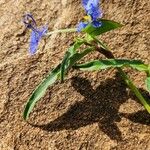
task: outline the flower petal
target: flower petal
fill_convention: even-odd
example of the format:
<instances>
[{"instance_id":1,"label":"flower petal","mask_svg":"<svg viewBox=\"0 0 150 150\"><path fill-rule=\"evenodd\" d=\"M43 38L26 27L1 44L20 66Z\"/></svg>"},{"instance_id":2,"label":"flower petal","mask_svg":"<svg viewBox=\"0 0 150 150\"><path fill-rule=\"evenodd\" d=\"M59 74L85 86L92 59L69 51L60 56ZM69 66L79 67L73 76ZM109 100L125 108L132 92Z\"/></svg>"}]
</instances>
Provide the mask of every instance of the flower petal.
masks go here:
<instances>
[{"instance_id":1,"label":"flower petal","mask_svg":"<svg viewBox=\"0 0 150 150\"><path fill-rule=\"evenodd\" d=\"M102 12L99 7L99 0L82 0L82 4L87 14L91 16L93 21L94 20L95 20L102 17Z\"/></svg>"},{"instance_id":2,"label":"flower petal","mask_svg":"<svg viewBox=\"0 0 150 150\"><path fill-rule=\"evenodd\" d=\"M102 22L98 21L93 21L92 23L93 27L97 28L102 26Z\"/></svg>"},{"instance_id":3,"label":"flower petal","mask_svg":"<svg viewBox=\"0 0 150 150\"><path fill-rule=\"evenodd\" d=\"M77 27L77 31L79 32L87 26L89 24L86 22L80 22Z\"/></svg>"},{"instance_id":4,"label":"flower petal","mask_svg":"<svg viewBox=\"0 0 150 150\"><path fill-rule=\"evenodd\" d=\"M47 27L47 26L43 27L41 29L37 29L35 32L34 29L31 33L30 42L30 49L29 50L31 55L35 54L37 50L39 43L41 39L46 33L48 28Z\"/></svg>"},{"instance_id":5,"label":"flower petal","mask_svg":"<svg viewBox=\"0 0 150 150\"><path fill-rule=\"evenodd\" d=\"M82 0L82 4L86 11L90 10L92 6L93 7L98 8L99 6L99 0Z\"/></svg>"}]
</instances>

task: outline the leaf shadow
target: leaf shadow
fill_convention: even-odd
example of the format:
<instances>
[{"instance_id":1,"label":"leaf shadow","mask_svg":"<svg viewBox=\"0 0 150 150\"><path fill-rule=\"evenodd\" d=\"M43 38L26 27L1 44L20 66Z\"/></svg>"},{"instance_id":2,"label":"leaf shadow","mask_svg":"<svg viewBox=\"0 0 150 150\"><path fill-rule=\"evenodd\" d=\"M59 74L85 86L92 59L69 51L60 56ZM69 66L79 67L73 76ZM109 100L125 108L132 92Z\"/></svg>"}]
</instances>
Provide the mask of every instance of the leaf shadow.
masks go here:
<instances>
[{"instance_id":1,"label":"leaf shadow","mask_svg":"<svg viewBox=\"0 0 150 150\"><path fill-rule=\"evenodd\" d=\"M124 83L116 73L115 79L110 78L100 83L100 85L95 89L92 88L90 81L84 78L78 77L73 77L71 83L75 90L81 94L84 98L83 100L79 101L78 101L73 105L63 114L59 117L53 121L52 121L47 124L40 125L36 125L30 124L33 126L41 128L44 130L52 132L52 131L71 130L75 130L82 127L96 123L98 124L99 129L105 133L110 139L120 141L122 140L122 134L118 127L116 123L121 121L121 117L124 117L134 122L136 122L148 125L150 124L150 119L149 114L145 111L140 111L133 114L129 114L121 113L118 112L121 105L126 102L127 99L132 96L128 93L126 89L126 85ZM143 118L144 115L144 120Z\"/></svg>"}]
</instances>

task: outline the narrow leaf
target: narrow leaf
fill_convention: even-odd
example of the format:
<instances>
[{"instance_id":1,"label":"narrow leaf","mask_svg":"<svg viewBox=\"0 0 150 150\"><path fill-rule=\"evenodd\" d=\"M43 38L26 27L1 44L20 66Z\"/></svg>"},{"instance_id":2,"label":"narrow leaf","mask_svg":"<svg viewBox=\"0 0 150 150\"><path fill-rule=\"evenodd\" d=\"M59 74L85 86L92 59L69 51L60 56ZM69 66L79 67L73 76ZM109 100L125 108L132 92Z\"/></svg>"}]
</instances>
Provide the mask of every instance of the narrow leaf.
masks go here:
<instances>
[{"instance_id":1,"label":"narrow leaf","mask_svg":"<svg viewBox=\"0 0 150 150\"><path fill-rule=\"evenodd\" d=\"M93 36L97 36L103 33L105 33L112 30L116 29L123 26L122 24L121 26L121 24L114 21L102 19L99 19L99 20L102 24L102 26L98 28L93 27L92 23L91 25L90 23L84 30L83 28L83 32L85 32Z\"/></svg>"},{"instance_id":2,"label":"narrow leaf","mask_svg":"<svg viewBox=\"0 0 150 150\"><path fill-rule=\"evenodd\" d=\"M64 80L65 69L65 66L67 66L67 64L70 54L71 53L67 51L65 54L65 55L61 64L60 73L60 78L62 84Z\"/></svg>"},{"instance_id":3,"label":"narrow leaf","mask_svg":"<svg viewBox=\"0 0 150 150\"><path fill-rule=\"evenodd\" d=\"M61 82L65 81L64 80L65 71L66 73L68 69L69 70L75 63L81 59L86 55L92 51L94 49L92 48L88 48L86 49L82 52L81 53L77 53L73 54L70 58L70 54L67 50L66 55L64 58L64 59L61 64L61 70L60 72Z\"/></svg>"},{"instance_id":4,"label":"narrow leaf","mask_svg":"<svg viewBox=\"0 0 150 150\"><path fill-rule=\"evenodd\" d=\"M93 48L88 48L86 49L82 52L80 53L76 53L72 56L71 56L69 60L69 65L68 63L69 67L69 68L73 66L76 62L83 58L84 56L93 51Z\"/></svg>"},{"instance_id":5,"label":"narrow leaf","mask_svg":"<svg viewBox=\"0 0 150 150\"><path fill-rule=\"evenodd\" d=\"M75 54L77 49L79 49L82 44L84 44L84 40L81 40L77 39L77 41L67 50L70 54L70 56L71 56Z\"/></svg>"},{"instance_id":6,"label":"narrow leaf","mask_svg":"<svg viewBox=\"0 0 150 150\"><path fill-rule=\"evenodd\" d=\"M43 81L35 90L32 94L28 101L26 106L24 112L23 116L25 120L27 120L29 115L36 103L45 93L47 88L54 83L57 79L59 75L60 71L60 64L43 80Z\"/></svg>"},{"instance_id":7,"label":"narrow leaf","mask_svg":"<svg viewBox=\"0 0 150 150\"><path fill-rule=\"evenodd\" d=\"M64 77L65 73L67 70L69 66L68 63L68 61L70 58L71 57L75 55L75 57L77 53L78 54L76 50L79 48L80 48L80 46L85 42L81 39L78 39L66 52L61 64L60 72L60 76L61 84L64 80Z\"/></svg>"},{"instance_id":8,"label":"narrow leaf","mask_svg":"<svg viewBox=\"0 0 150 150\"><path fill-rule=\"evenodd\" d=\"M118 67L123 67L128 66L126 67L131 67L140 71L147 71L147 65L143 64L142 62L138 60L134 60L120 59L105 59L107 60L103 59L105 60L95 60L87 63L81 64L76 65L75 68L80 68L80 70L86 70L90 71L99 70L105 69L113 67L113 68Z\"/></svg>"},{"instance_id":9,"label":"narrow leaf","mask_svg":"<svg viewBox=\"0 0 150 150\"><path fill-rule=\"evenodd\" d=\"M23 112L23 117L26 121L28 118L30 113L34 107L37 101L41 99L44 95L48 87L52 85L58 78L60 74L60 68L61 70L61 78L63 81L65 70L65 66L66 62L69 58L69 57L74 55L75 53L76 55L76 51L83 43L83 41L78 41L76 42L69 48L67 53L64 59L63 60L62 66L60 63L42 82L41 82L32 94L27 103L25 107L24 114Z\"/></svg>"},{"instance_id":10,"label":"narrow leaf","mask_svg":"<svg viewBox=\"0 0 150 150\"><path fill-rule=\"evenodd\" d=\"M148 91L150 92L150 77L147 77L146 82L145 80L146 86Z\"/></svg>"}]
</instances>

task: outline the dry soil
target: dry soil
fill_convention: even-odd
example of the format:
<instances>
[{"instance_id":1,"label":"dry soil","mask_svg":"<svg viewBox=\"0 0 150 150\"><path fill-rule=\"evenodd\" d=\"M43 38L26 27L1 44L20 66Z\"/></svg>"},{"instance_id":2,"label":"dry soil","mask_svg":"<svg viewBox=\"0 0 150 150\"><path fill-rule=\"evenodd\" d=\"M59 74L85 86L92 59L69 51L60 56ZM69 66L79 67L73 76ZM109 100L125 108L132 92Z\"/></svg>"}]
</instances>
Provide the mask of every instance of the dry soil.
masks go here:
<instances>
[{"instance_id":1,"label":"dry soil","mask_svg":"<svg viewBox=\"0 0 150 150\"><path fill-rule=\"evenodd\" d=\"M144 109L137 99L126 86L115 70L96 72L85 72L74 70L71 71L63 84L57 83L52 87L48 89L46 95L37 104L31 115L29 121L25 122L22 117L22 113L27 100L34 89L48 73L54 67L60 62L67 48L72 42L75 37L80 35L76 33L64 34L55 34L42 40L36 55L30 56L28 52L28 47L30 31L26 30L22 22L22 16L28 12L32 13L38 25L48 24L50 30L62 28L74 27L84 14L84 10L82 9L80 0L0 0L0 150L128 150L150 150L150 115ZM104 14L104 18L114 20L124 24L123 28L107 33L100 38L107 43L117 58L124 58L141 59L146 63L150 63L150 4L149 0L101 0L101 6ZM145 91L144 81L145 75L146 74L131 70L127 70L128 73L138 87L146 97L148 97ZM98 54L92 54L85 59L91 59L104 57Z\"/></svg>"}]
</instances>

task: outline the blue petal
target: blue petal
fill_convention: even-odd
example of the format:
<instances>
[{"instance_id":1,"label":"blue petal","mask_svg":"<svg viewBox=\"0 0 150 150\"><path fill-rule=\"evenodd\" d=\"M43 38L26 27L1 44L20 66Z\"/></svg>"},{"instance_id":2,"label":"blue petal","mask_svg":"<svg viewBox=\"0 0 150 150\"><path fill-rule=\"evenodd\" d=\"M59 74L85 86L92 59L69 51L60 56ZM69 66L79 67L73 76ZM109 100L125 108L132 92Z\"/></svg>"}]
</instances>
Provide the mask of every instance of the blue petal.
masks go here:
<instances>
[{"instance_id":1,"label":"blue petal","mask_svg":"<svg viewBox=\"0 0 150 150\"><path fill-rule=\"evenodd\" d=\"M89 24L86 22L80 22L77 27L77 31L79 32L87 26Z\"/></svg>"},{"instance_id":2,"label":"blue petal","mask_svg":"<svg viewBox=\"0 0 150 150\"><path fill-rule=\"evenodd\" d=\"M90 10L92 6L96 8L100 7L99 6L99 0L82 0L82 4L86 11Z\"/></svg>"},{"instance_id":3,"label":"blue petal","mask_svg":"<svg viewBox=\"0 0 150 150\"><path fill-rule=\"evenodd\" d=\"M92 20L97 20L97 19L102 17L102 13L99 8L100 7L97 8L92 6L91 9L86 13L91 16Z\"/></svg>"},{"instance_id":4,"label":"blue petal","mask_svg":"<svg viewBox=\"0 0 150 150\"><path fill-rule=\"evenodd\" d=\"M37 33L33 31L31 32L30 43L30 47L29 51L32 56L36 51L38 46L39 40L39 38L38 33Z\"/></svg>"},{"instance_id":5,"label":"blue petal","mask_svg":"<svg viewBox=\"0 0 150 150\"><path fill-rule=\"evenodd\" d=\"M33 30L31 33L30 42L30 49L29 50L31 55L35 54L37 50L39 43L41 39L46 33L48 28L46 27L42 27L42 28L35 30L37 31Z\"/></svg>"},{"instance_id":6,"label":"blue petal","mask_svg":"<svg viewBox=\"0 0 150 150\"><path fill-rule=\"evenodd\" d=\"M91 16L93 21L94 20L95 20L102 17L102 12L99 7L99 0L82 0L82 4L87 14Z\"/></svg>"},{"instance_id":7,"label":"blue petal","mask_svg":"<svg viewBox=\"0 0 150 150\"><path fill-rule=\"evenodd\" d=\"M102 22L98 21L93 21L92 23L93 27L97 28L102 26Z\"/></svg>"}]
</instances>

